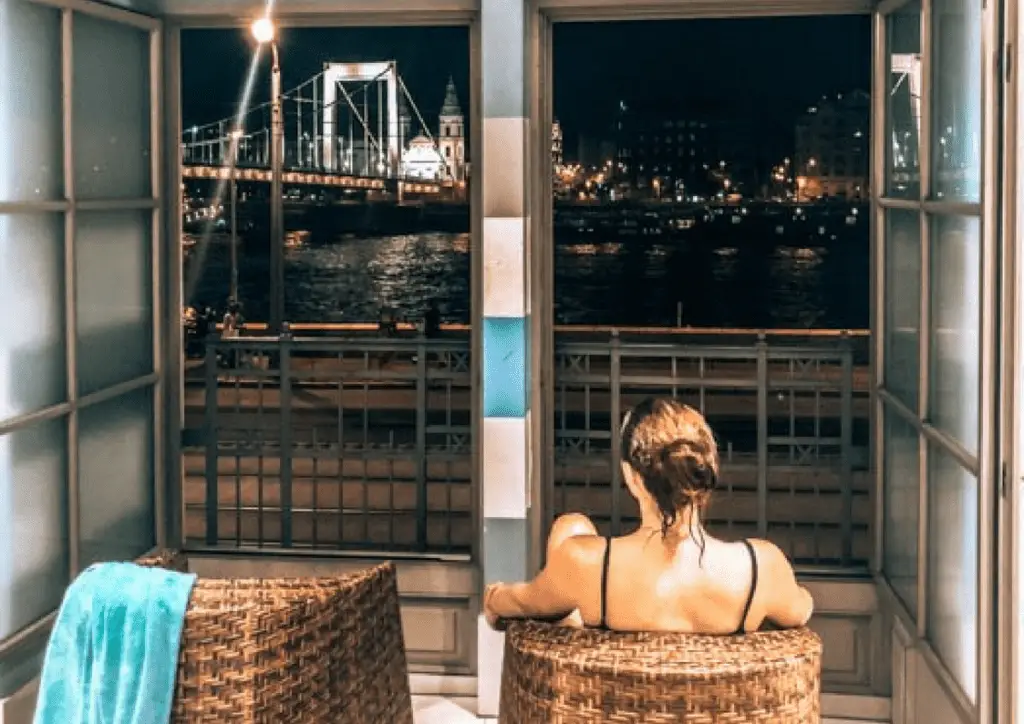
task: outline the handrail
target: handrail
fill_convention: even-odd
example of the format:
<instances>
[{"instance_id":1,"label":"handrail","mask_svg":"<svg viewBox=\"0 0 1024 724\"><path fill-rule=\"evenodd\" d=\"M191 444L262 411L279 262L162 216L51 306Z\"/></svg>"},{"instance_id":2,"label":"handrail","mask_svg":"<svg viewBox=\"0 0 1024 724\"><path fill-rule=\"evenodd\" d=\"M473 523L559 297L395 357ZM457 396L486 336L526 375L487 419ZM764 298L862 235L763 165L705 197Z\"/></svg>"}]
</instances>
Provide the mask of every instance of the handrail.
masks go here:
<instances>
[{"instance_id":1,"label":"handrail","mask_svg":"<svg viewBox=\"0 0 1024 724\"><path fill-rule=\"evenodd\" d=\"M751 336L782 337L839 338L849 337L866 338L871 336L870 329L788 328L756 328L651 326L633 325L583 325L555 324L554 329L555 333L574 334L612 334L613 332L657 336ZM378 332L381 324L375 322L295 322L288 325L292 332ZM472 325L460 323L445 323L440 325L441 331L458 332L469 332ZM247 331L266 331L269 325L265 322L246 322L242 327ZM417 331L418 325L407 322L397 322L394 328L399 331ZM223 324L217 323L216 328L221 329Z\"/></svg>"},{"instance_id":2,"label":"handrail","mask_svg":"<svg viewBox=\"0 0 1024 724\"><path fill-rule=\"evenodd\" d=\"M474 512L467 502L428 503L438 488L461 492L475 484L470 462L475 441L471 420L473 376L467 337L376 336L376 324L333 324L334 329L368 329L369 336L311 334L302 330L322 325L287 325L285 334L270 337L266 331L225 339L213 336L206 343L202 387L190 386L191 410L203 413L202 429L196 428L191 479L197 498L186 511L198 522L190 544L227 549L258 542L266 550L306 550L309 545L356 551L382 547L418 555L473 548ZM814 553L805 553L803 562L852 564L863 559L863 532L855 533L855 502L863 491L854 488L855 424L866 416L866 381L847 333L822 329L830 339L745 337L677 338L662 337L626 339L611 327L585 327L612 332L606 336L571 335L556 337L553 415L556 471L546 486L546 499L576 495L581 474L596 492L572 505L605 517L616 530L628 523L629 512L619 499L619 425L624 403L655 388L677 390L690 404L709 405L726 425L730 464L735 442L742 492L729 519L769 536L772 492L808 471L828 477L829 492L840 492L838 513L830 498L826 525L836 532L828 550L820 549L820 533L813 532ZM333 478L351 488L386 478L394 488L388 500L316 498L322 482ZM242 458L274 461L268 469L258 462L245 469L246 495L224 503L219 490L228 483L221 461L231 458L235 476L242 475ZM388 533L371 533L367 520L390 520ZM277 500L261 498L265 483L275 486ZM439 474L439 463L457 466ZM370 420L375 409L388 414Z\"/></svg>"}]
</instances>

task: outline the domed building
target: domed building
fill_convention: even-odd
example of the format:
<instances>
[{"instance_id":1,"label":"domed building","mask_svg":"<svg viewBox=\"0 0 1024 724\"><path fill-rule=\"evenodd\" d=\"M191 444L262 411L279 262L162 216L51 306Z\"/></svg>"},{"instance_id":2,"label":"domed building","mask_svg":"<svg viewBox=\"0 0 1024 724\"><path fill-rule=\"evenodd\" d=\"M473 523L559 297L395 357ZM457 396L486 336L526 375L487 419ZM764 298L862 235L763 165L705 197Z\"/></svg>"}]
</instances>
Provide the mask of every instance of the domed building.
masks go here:
<instances>
[{"instance_id":1,"label":"domed building","mask_svg":"<svg viewBox=\"0 0 1024 724\"><path fill-rule=\"evenodd\" d=\"M403 174L405 178L434 181L445 178L444 169L444 162L439 150L433 141L425 135L420 134L411 140L403 154Z\"/></svg>"}]
</instances>

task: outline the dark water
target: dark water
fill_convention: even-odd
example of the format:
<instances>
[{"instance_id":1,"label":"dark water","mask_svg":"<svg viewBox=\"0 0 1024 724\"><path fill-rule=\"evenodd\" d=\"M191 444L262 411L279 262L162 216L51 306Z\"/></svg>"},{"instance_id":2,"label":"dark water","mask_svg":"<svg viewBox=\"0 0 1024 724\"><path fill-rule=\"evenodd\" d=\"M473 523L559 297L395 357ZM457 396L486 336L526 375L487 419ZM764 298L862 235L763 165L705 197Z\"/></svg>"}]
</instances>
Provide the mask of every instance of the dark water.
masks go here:
<instances>
[{"instance_id":1,"label":"dark water","mask_svg":"<svg viewBox=\"0 0 1024 724\"><path fill-rule=\"evenodd\" d=\"M682 303L683 323L694 326L862 328L869 326L869 251L866 231L862 239L831 241L827 237L792 240L768 237L755 243L655 241L634 237L626 241L581 242L575 237L557 239L555 247L556 318L561 323L640 325L675 325L678 303ZM381 306L393 307L402 318L419 319L432 298L438 300L445 321L468 322L470 301L470 241L469 234L423 233L414 235L341 239L331 244L298 246L285 251L286 315L289 321L375 321ZM186 294L190 303L222 309L229 292L230 250L226 237L215 235L203 249L201 243L186 250ZM243 246L239 251L239 288L246 316L253 320L267 319L269 260L265 253L249 253Z\"/></svg>"}]
</instances>

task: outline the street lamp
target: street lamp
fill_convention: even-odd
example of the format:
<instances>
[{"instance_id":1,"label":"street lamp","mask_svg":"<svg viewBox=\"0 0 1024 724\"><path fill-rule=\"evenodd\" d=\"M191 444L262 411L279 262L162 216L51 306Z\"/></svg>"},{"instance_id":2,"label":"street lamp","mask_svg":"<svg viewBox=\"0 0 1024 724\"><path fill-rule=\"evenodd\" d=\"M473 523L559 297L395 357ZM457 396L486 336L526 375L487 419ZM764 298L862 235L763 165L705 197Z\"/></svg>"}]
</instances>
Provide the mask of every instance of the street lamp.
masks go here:
<instances>
[{"instance_id":1,"label":"street lamp","mask_svg":"<svg viewBox=\"0 0 1024 724\"><path fill-rule=\"evenodd\" d=\"M237 245L238 241L237 228L237 206L238 202L237 185L237 180L234 172L237 162L239 142L243 134L242 130L237 128L231 131L231 162L230 197L231 203L230 212L231 216L230 221L231 244L230 249L231 272L229 297L237 304L240 300L238 290L238 266Z\"/></svg>"},{"instance_id":2,"label":"street lamp","mask_svg":"<svg viewBox=\"0 0 1024 724\"><path fill-rule=\"evenodd\" d=\"M280 65L278 48L275 41L276 29L272 20L265 16L254 21L251 26L251 33L258 44L269 44L272 57L271 84L271 151L270 155L271 175L270 208L270 304L269 327L272 334L280 334L284 313L284 290L283 247L284 243L282 174L283 168L283 127Z\"/></svg>"}]
</instances>

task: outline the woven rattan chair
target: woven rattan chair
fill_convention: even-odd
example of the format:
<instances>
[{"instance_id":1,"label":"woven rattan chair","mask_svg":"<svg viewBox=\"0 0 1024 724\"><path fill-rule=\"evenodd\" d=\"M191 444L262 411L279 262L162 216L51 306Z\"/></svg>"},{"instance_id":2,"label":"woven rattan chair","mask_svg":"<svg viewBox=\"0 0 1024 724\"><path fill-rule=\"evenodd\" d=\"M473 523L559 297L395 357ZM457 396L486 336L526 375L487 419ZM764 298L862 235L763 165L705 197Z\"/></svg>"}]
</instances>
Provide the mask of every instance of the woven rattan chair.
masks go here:
<instances>
[{"instance_id":1,"label":"woven rattan chair","mask_svg":"<svg viewBox=\"0 0 1024 724\"><path fill-rule=\"evenodd\" d=\"M412 724L412 707L394 566L386 563L358 573L335 578L279 579L197 579L186 613L179 656L172 724ZM187 557L167 551L137 561L141 564L188 572Z\"/></svg>"},{"instance_id":2,"label":"woven rattan chair","mask_svg":"<svg viewBox=\"0 0 1024 724\"><path fill-rule=\"evenodd\" d=\"M585 724L630 722L656 724L815 724L820 721L820 639L808 629L762 632L739 636L704 636L680 634L629 633L592 629L580 629L530 621L513 621L508 626L501 687L499 724Z\"/></svg>"}]
</instances>

